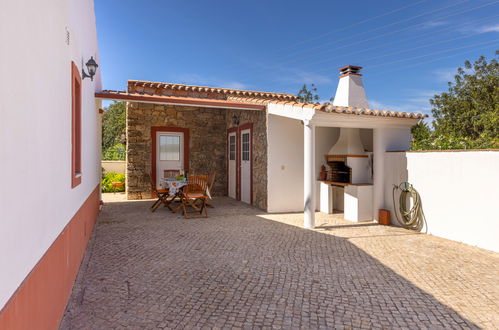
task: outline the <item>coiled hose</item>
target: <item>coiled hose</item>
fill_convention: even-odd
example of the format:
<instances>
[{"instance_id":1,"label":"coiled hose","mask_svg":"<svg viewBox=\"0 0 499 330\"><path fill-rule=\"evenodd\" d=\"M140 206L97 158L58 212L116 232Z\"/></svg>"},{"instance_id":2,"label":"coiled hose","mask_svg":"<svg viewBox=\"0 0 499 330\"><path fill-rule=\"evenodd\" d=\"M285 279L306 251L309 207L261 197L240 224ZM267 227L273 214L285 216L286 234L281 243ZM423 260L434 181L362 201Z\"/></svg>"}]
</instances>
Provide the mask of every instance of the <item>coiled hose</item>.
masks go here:
<instances>
[{"instance_id":1,"label":"coiled hose","mask_svg":"<svg viewBox=\"0 0 499 330\"><path fill-rule=\"evenodd\" d=\"M408 182L404 182L399 185L394 185L392 192L394 209L397 221L402 227L411 230L420 231L426 225L426 221L422 206L421 197L415 188ZM395 190L402 189L399 198L399 210L401 218L399 218L395 202ZM410 207L410 200L412 200L412 207Z\"/></svg>"}]
</instances>

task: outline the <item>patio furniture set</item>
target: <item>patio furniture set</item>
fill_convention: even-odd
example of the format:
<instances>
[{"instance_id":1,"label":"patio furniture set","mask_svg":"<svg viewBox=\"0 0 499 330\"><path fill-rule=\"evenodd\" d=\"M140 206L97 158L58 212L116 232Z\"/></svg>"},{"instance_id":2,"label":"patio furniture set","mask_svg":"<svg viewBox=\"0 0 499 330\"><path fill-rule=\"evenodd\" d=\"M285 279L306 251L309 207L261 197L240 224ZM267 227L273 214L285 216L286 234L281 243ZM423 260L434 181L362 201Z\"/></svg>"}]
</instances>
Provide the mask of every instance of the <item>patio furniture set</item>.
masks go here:
<instances>
[{"instance_id":1,"label":"patio furniture set","mask_svg":"<svg viewBox=\"0 0 499 330\"><path fill-rule=\"evenodd\" d=\"M180 170L164 170L163 184L161 189L157 189L155 183L151 180L153 192L157 197L157 199L150 208L153 213L162 205L174 213L181 210L185 218L204 218L208 217L207 207L214 207L209 201L212 198L210 192L213 186L215 180L216 172L212 172L207 175L190 175L187 177L181 176Z\"/></svg>"}]
</instances>

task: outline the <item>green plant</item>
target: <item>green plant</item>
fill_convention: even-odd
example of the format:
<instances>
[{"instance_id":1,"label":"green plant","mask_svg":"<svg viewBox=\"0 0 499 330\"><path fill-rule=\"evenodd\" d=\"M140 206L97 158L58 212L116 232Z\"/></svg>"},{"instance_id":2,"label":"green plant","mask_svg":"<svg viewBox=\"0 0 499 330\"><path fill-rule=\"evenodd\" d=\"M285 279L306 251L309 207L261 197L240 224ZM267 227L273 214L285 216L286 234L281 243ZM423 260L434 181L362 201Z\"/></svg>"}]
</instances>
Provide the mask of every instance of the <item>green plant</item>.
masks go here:
<instances>
[{"instance_id":1,"label":"green plant","mask_svg":"<svg viewBox=\"0 0 499 330\"><path fill-rule=\"evenodd\" d=\"M115 182L120 182L125 183L125 175L121 173L111 172L107 173L103 173L102 178L101 184L101 188L102 192L114 192L114 188L112 187L112 183ZM116 192L121 192L125 191L125 187L124 185L120 187L116 187Z\"/></svg>"},{"instance_id":2,"label":"green plant","mask_svg":"<svg viewBox=\"0 0 499 330\"><path fill-rule=\"evenodd\" d=\"M111 147L106 150L103 155L102 159L105 160L125 160L126 147L124 144L118 143Z\"/></svg>"}]
</instances>

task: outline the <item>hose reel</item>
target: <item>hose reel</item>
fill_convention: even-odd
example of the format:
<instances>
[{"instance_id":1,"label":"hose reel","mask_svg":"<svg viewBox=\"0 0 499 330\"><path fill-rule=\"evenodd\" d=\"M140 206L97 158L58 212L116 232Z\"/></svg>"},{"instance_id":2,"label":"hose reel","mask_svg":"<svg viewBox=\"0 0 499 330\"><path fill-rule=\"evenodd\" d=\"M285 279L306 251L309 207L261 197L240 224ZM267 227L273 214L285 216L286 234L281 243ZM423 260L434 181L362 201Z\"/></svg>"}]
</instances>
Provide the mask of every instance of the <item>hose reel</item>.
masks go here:
<instances>
[{"instance_id":1,"label":"hose reel","mask_svg":"<svg viewBox=\"0 0 499 330\"><path fill-rule=\"evenodd\" d=\"M403 182L398 185L394 185L392 192L394 209L397 221L401 227L420 232L424 226L427 229L425 216L423 211L421 197L415 188L408 182ZM395 200L395 191L400 189L401 190L399 198L399 207L400 219L397 210Z\"/></svg>"}]
</instances>

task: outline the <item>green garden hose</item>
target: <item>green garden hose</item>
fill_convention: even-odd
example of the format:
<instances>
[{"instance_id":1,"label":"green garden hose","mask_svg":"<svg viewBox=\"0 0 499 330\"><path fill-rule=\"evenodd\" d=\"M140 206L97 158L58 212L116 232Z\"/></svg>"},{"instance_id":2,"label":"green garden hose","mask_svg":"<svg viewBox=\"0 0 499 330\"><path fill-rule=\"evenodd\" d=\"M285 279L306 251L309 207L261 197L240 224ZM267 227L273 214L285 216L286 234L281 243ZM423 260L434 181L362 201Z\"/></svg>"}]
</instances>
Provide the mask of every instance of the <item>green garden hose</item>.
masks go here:
<instances>
[{"instance_id":1,"label":"green garden hose","mask_svg":"<svg viewBox=\"0 0 499 330\"><path fill-rule=\"evenodd\" d=\"M425 226L427 230L425 217L422 206L421 197L415 188L408 182L404 182L397 186L395 184L392 191L393 202L396 218L399 224L404 228L412 230L419 231ZM400 219L398 214L395 202L395 190L399 190L398 189L402 190L399 197L399 205ZM410 200L412 200L412 207L410 207Z\"/></svg>"}]
</instances>

